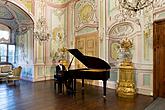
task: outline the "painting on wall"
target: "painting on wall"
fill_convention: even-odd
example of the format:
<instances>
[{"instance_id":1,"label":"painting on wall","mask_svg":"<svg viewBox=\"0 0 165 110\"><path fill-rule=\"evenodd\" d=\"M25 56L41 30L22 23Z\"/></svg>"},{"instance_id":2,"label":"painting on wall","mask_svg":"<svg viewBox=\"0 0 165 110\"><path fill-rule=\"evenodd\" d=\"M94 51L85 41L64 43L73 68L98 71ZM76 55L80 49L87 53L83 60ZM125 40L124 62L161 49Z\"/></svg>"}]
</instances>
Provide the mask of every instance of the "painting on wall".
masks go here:
<instances>
[{"instance_id":1,"label":"painting on wall","mask_svg":"<svg viewBox=\"0 0 165 110\"><path fill-rule=\"evenodd\" d=\"M52 33L52 38L50 44L50 55L49 55L51 59L52 60L57 59L58 55L59 48L60 49L62 48L65 47L66 43L65 44L66 40L65 31L64 23L65 15L64 17L65 13L65 9L60 10L60 9L58 10L58 9L50 8L51 23ZM60 13L62 14L57 13L56 11L57 9Z\"/></svg>"},{"instance_id":2,"label":"painting on wall","mask_svg":"<svg viewBox=\"0 0 165 110\"><path fill-rule=\"evenodd\" d=\"M115 60L119 59L120 49L120 44L116 42L115 42L111 44L111 58L113 58Z\"/></svg>"},{"instance_id":3,"label":"painting on wall","mask_svg":"<svg viewBox=\"0 0 165 110\"><path fill-rule=\"evenodd\" d=\"M76 31L78 31L85 27L97 27L98 23L97 15L97 11L96 6L97 6L97 2L94 1L96 0L84 0L77 2L75 6L75 27Z\"/></svg>"}]
</instances>

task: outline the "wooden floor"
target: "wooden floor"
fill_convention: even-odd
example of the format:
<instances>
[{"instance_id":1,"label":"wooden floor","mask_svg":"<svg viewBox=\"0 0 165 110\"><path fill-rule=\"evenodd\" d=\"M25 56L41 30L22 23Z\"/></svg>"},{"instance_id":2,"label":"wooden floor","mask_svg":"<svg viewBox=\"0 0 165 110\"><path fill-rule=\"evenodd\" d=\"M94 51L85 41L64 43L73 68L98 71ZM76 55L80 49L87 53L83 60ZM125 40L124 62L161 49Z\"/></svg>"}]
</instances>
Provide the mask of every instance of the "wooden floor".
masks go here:
<instances>
[{"instance_id":1,"label":"wooden floor","mask_svg":"<svg viewBox=\"0 0 165 110\"><path fill-rule=\"evenodd\" d=\"M85 91L83 96L80 88L80 84L77 84L77 92L75 96L68 96L67 94L61 95L57 94L54 89L54 85L53 81L36 82L34 83L26 81L22 81L16 86L10 86L3 82L0 83L0 110L144 110L144 108L150 104L153 100L153 98L148 96L141 95L137 95L135 99L120 99L116 96L115 91L116 90L108 89L107 87L107 96L105 100L102 96L102 88L100 87L85 85Z\"/></svg>"}]
</instances>

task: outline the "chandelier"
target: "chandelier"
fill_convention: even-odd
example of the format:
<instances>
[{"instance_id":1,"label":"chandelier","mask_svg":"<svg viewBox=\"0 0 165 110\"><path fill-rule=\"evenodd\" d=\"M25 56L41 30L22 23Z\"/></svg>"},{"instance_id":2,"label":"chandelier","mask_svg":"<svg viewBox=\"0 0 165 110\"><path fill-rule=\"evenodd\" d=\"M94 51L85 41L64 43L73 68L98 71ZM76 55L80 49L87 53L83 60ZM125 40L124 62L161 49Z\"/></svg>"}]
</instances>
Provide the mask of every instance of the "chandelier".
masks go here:
<instances>
[{"instance_id":1,"label":"chandelier","mask_svg":"<svg viewBox=\"0 0 165 110\"><path fill-rule=\"evenodd\" d=\"M150 6L153 2L153 0L118 0L119 2L119 4L122 8L127 9L127 10L136 12L145 8L146 7Z\"/></svg>"},{"instance_id":2,"label":"chandelier","mask_svg":"<svg viewBox=\"0 0 165 110\"><path fill-rule=\"evenodd\" d=\"M47 32L47 28L46 17L45 19L42 15L41 18L39 18L36 24L36 32L34 32L34 34L35 38L39 40L40 41L48 41L48 40L50 36L49 32L48 34Z\"/></svg>"}]
</instances>

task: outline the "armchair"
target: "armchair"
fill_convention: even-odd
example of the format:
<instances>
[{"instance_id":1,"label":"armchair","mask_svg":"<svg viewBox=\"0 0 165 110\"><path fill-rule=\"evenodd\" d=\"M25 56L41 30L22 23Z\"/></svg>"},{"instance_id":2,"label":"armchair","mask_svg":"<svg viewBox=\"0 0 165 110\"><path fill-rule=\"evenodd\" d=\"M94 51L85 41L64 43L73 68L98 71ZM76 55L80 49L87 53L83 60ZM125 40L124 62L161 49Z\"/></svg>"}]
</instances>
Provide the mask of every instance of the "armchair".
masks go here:
<instances>
[{"instance_id":1,"label":"armchair","mask_svg":"<svg viewBox=\"0 0 165 110\"><path fill-rule=\"evenodd\" d=\"M18 67L13 69L10 76L9 74L6 78L6 81L8 85L9 81L13 81L13 82L15 86L15 81L19 80L18 81L20 80L21 70L22 72L22 68L23 67L19 66Z\"/></svg>"},{"instance_id":2,"label":"armchair","mask_svg":"<svg viewBox=\"0 0 165 110\"><path fill-rule=\"evenodd\" d=\"M5 65L1 65L1 62L0 64L0 80L2 80L6 79L7 75L8 76L12 69L12 66L7 64Z\"/></svg>"}]
</instances>

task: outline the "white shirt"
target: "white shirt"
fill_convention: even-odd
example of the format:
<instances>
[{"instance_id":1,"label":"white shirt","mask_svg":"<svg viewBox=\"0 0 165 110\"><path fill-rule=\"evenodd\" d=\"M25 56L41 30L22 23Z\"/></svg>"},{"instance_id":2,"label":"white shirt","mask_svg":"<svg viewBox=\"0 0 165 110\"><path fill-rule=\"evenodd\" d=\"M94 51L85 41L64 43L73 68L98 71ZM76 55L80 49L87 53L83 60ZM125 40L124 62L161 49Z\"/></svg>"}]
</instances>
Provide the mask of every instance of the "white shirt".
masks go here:
<instances>
[{"instance_id":1,"label":"white shirt","mask_svg":"<svg viewBox=\"0 0 165 110\"><path fill-rule=\"evenodd\" d=\"M59 65L61 72L63 70L62 65Z\"/></svg>"}]
</instances>

